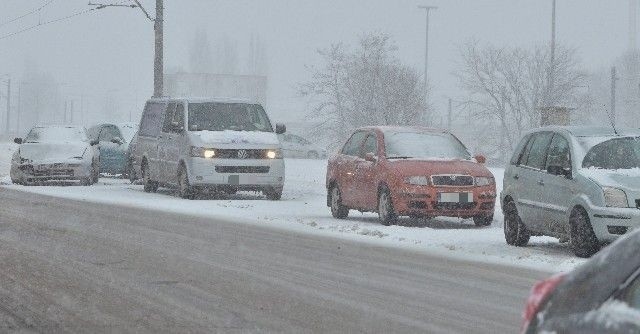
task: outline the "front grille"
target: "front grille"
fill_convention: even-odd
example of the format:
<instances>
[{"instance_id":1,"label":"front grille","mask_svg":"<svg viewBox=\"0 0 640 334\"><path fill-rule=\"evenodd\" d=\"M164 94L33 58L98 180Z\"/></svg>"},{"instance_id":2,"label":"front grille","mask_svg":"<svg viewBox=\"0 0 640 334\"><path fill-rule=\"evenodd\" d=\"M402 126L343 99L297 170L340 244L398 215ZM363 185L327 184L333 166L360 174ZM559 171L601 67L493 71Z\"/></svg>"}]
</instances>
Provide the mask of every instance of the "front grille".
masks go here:
<instances>
[{"instance_id":1,"label":"front grille","mask_svg":"<svg viewBox=\"0 0 640 334\"><path fill-rule=\"evenodd\" d=\"M226 159L267 159L267 150L261 149L218 149L220 150L215 150L217 158Z\"/></svg>"},{"instance_id":2,"label":"front grille","mask_svg":"<svg viewBox=\"0 0 640 334\"><path fill-rule=\"evenodd\" d=\"M477 204L473 202L469 203L449 203L433 202L432 204L435 209L438 210L470 210L475 208Z\"/></svg>"},{"instance_id":3,"label":"front grille","mask_svg":"<svg viewBox=\"0 0 640 334\"><path fill-rule=\"evenodd\" d=\"M267 166L216 166L215 168L216 172L221 173L230 173L241 174L252 173L256 174L261 173L268 173L271 167Z\"/></svg>"},{"instance_id":4,"label":"front grille","mask_svg":"<svg viewBox=\"0 0 640 334\"><path fill-rule=\"evenodd\" d=\"M433 175L431 178L434 186L474 186L474 180L473 176L465 175Z\"/></svg>"}]
</instances>

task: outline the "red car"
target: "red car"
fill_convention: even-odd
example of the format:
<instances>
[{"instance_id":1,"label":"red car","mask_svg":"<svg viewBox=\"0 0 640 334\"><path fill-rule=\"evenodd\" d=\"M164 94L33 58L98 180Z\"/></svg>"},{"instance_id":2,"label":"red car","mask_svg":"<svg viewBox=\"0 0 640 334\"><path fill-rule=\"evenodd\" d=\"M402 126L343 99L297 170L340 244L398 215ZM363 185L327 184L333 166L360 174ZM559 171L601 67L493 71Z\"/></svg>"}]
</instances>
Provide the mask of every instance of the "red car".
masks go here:
<instances>
[{"instance_id":1,"label":"red car","mask_svg":"<svg viewBox=\"0 0 640 334\"><path fill-rule=\"evenodd\" d=\"M399 216L424 217L447 216L451 217L472 218L477 226L486 226L492 224L496 195L495 181L491 172L482 165L486 159L481 156L472 157L464 145L453 135L447 131L416 127L367 127L356 130L337 155L329 160L326 179L327 194L327 204L330 208L333 216L340 219L346 218L351 209L366 212L378 212L380 222L385 225L393 224Z\"/></svg>"}]
</instances>

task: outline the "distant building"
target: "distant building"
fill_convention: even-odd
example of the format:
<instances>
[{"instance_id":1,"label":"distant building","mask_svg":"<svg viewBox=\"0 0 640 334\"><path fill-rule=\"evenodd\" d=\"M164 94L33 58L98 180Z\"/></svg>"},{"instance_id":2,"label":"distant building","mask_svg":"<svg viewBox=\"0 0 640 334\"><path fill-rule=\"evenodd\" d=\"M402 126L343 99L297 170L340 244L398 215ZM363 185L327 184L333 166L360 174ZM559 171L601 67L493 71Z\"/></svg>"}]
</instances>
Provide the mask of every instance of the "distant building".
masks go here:
<instances>
[{"instance_id":1,"label":"distant building","mask_svg":"<svg viewBox=\"0 0 640 334\"><path fill-rule=\"evenodd\" d=\"M221 74L199 73L175 73L165 75L165 95L172 97L220 97L246 99L250 99L266 105L267 101L267 76L241 75Z\"/></svg>"}]
</instances>

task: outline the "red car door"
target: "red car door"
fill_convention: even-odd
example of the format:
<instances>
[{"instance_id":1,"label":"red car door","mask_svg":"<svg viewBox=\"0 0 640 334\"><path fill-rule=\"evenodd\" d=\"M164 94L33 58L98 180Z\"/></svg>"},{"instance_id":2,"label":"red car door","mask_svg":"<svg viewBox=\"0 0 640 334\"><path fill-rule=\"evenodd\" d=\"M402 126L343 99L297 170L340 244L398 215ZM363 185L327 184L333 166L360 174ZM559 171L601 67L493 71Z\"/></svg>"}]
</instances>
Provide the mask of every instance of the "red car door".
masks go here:
<instances>
[{"instance_id":1,"label":"red car door","mask_svg":"<svg viewBox=\"0 0 640 334\"><path fill-rule=\"evenodd\" d=\"M362 144L367 134L365 131L359 131L354 133L344 146L340 154L336 163L336 178L341 192L343 205L354 208L357 208L357 199L356 201L357 191L355 185L356 163L359 158Z\"/></svg>"},{"instance_id":2,"label":"red car door","mask_svg":"<svg viewBox=\"0 0 640 334\"><path fill-rule=\"evenodd\" d=\"M377 206L377 162L366 160L367 154L373 154L377 161L378 153L378 142L376 134L373 132L369 132L362 146L360 157L356 160L355 179L353 190L356 207L369 211L371 210L375 210Z\"/></svg>"}]
</instances>

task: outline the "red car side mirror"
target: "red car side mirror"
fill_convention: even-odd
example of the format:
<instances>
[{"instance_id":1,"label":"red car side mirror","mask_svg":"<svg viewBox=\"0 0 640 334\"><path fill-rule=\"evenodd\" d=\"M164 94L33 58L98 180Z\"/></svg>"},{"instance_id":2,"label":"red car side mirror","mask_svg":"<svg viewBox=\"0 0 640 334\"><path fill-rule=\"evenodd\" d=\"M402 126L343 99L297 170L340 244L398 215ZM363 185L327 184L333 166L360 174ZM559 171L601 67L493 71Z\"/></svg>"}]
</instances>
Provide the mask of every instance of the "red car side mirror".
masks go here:
<instances>
[{"instance_id":1,"label":"red car side mirror","mask_svg":"<svg viewBox=\"0 0 640 334\"><path fill-rule=\"evenodd\" d=\"M486 159L485 156L481 155L477 155L474 157L477 162L481 164L485 164L486 163Z\"/></svg>"},{"instance_id":2,"label":"red car side mirror","mask_svg":"<svg viewBox=\"0 0 640 334\"><path fill-rule=\"evenodd\" d=\"M371 162L376 162L377 160L376 155L375 157L374 153L368 153L366 154L365 155L365 160Z\"/></svg>"}]
</instances>

